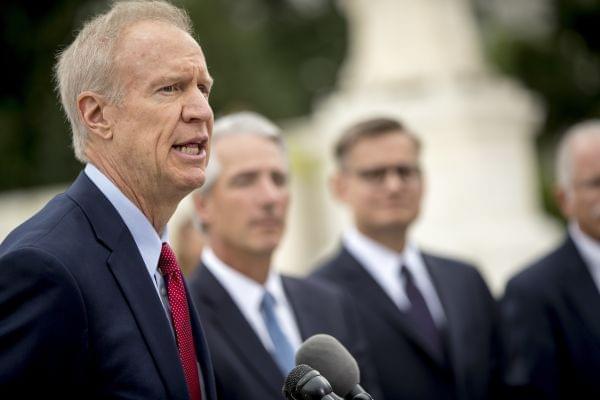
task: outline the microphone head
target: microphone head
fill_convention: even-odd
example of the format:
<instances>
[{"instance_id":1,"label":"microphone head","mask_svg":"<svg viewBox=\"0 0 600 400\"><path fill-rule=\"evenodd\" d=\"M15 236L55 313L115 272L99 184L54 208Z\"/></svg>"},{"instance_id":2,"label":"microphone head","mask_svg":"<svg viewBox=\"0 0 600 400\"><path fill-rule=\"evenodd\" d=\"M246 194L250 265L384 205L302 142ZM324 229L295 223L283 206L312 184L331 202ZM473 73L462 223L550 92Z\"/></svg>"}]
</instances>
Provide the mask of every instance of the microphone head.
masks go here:
<instances>
[{"instance_id":1,"label":"microphone head","mask_svg":"<svg viewBox=\"0 0 600 400\"><path fill-rule=\"evenodd\" d=\"M289 400L293 400L330 399L328 395L332 393L332 388L329 382L316 370L307 365L301 364L292 369L286 378L282 391L285 398Z\"/></svg>"},{"instance_id":2,"label":"microphone head","mask_svg":"<svg viewBox=\"0 0 600 400\"><path fill-rule=\"evenodd\" d=\"M356 385L360 383L360 372L356 360L340 342L332 336L324 334L317 334L306 340L301 346L296 354L296 364L305 364L319 371L330 383L334 392L344 396L351 392Z\"/></svg>"},{"instance_id":3,"label":"microphone head","mask_svg":"<svg viewBox=\"0 0 600 400\"><path fill-rule=\"evenodd\" d=\"M283 388L283 393L285 397L286 393L291 394L296 391L296 387L301 379L308 373L314 369L307 365L301 364L291 370L285 380Z\"/></svg>"}]
</instances>

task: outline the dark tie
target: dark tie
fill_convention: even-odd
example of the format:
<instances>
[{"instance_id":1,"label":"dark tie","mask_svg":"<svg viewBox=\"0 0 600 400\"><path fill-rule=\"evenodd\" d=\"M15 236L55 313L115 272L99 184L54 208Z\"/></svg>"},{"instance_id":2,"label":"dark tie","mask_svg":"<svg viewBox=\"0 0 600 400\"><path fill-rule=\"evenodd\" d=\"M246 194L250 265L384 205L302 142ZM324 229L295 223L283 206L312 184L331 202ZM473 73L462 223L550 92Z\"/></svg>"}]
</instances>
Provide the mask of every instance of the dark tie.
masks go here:
<instances>
[{"instance_id":1,"label":"dark tie","mask_svg":"<svg viewBox=\"0 0 600 400\"><path fill-rule=\"evenodd\" d=\"M262 316L269 334L274 346L274 351L273 355L280 369L285 376L292 370L295 365L294 356L294 351L286 336L281 328L276 316L274 308L275 304L275 298L267 291L265 291L260 307Z\"/></svg>"},{"instance_id":2,"label":"dark tie","mask_svg":"<svg viewBox=\"0 0 600 400\"><path fill-rule=\"evenodd\" d=\"M419 335L427 342L429 346L441 360L443 357L443 346L440 334L435 324L431 314L423 296L415 284L413 277L407 267L403 265L400 272L403 278L405 292L411 304L407 313Z\"/></svg>"},{"instance_id":3,"label":"dark tie","mask_svg":"<svg viewBox=\"0 0 600 400\"><path fill-rule=\"evenodd\" d=\"M165 278L171 314L180 360L182 365L189 394L192 400L201 400L201 393L195 346L192 331L189 311L186 294L183 281L183 276L173 251L167 243L163 243L158 265L161 273Z\"/></svg>"}]
</instances>

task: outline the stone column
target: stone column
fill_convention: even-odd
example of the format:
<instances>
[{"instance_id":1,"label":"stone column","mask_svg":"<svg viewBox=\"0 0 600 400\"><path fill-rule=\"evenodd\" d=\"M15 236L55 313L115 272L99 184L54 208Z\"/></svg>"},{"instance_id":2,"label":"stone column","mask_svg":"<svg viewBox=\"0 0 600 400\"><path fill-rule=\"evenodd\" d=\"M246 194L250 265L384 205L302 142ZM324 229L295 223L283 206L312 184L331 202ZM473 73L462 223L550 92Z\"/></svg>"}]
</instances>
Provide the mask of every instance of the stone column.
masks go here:
<instances>
[{"instance_id":1,"label":"stone column","mask_svg":"<svg viewBox=\"0 0 600 400\"><path fill-rule=\"evenodd\" d=\"M478 33L468 0L345 0L340 2L349 20L350 44L347 58L339 76L339 89L316 107L317 113L295 129L304 134L291 136L294 171L298 174L294 184L295 204L292 209L290 231L279 254L280 263L295 271L306 271L308 265L336 247L341 229L351 221L324 189L331 167L331 145L343 127L359 119L375 115L389 115L398 117L422 138L424 145L424 166L426 177L426 196L422 215L411 234L424 248L469 260L478 264L493 290L498 293L509 275L556 242L560 231L556 223L543 214L539 197L533 133L538 128L542 113L538 103L529 93L512 80L493 74L484 61L479 46Z\"/></svg>"}]
</instances>

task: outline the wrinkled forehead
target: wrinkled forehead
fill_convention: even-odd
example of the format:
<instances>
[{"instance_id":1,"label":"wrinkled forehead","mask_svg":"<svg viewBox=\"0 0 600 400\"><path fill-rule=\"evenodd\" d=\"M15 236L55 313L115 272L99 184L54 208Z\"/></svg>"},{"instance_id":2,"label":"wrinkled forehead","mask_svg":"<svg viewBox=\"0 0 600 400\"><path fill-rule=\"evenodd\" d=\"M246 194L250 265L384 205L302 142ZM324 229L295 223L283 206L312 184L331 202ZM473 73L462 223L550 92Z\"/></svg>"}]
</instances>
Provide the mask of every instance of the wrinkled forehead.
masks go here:
<instances>
[{"instance_id":1,"label":"wrinkled forehead","mask_svg":"<svg viewBox=\"0 0 600 400\"><path fill-rule=\"evenodd\" d=\"M201 47L191 35L179 28L171 24L159 21L142 21L130 25L122 31L117 42L114 55L117 69L127 72L134 73L141 71L145 72L167 67L195 68L204 74L208 74L204 57Z\"/></svg>"},{"instance_id":2,"label":"wrinkled forehead","mask_svg":"<svg viewBox=\"0 0 600 400\"><path fill-rule=\"evenodd\" d=\"M284 152L280 146L268 137L250 134L244 135L231 135L223 136L213 143L213 152L216 156L220 165L225 169L270 168L279 168L282 170L287 170L287 164Z\"/></svg>"}]
</instances>

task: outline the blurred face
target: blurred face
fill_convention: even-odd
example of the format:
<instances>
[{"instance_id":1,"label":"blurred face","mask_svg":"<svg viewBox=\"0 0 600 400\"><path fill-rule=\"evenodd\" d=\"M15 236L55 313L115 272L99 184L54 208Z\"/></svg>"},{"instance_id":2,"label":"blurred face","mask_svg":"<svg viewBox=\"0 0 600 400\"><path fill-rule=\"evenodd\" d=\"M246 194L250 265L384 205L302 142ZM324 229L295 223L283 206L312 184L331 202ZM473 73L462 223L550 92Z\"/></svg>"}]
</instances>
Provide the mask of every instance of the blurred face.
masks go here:
<instances>
[{"instance_id":1,"label":"blurred face","mask_svg":"<svg viewBox=\"0 0 600 400\"><path fill-rule=\"evenodd\" d=\"M371 236L386 232L403 234L419 213L423 189L422 179L419 168L418 153L415 143L407 136L391 131L374 137L361 139L351 148L346 156L343 168L333 179L333 188L338 198L350 207L357 227L364 234Z\"/></svg>"},{"instance_id":2,"label":"blurred face","mask_svg":"<svg viewBox=\"0 0 600 400\"><path fill-rule=\"evenodd\" d=\"M197 208L201 218L208 226L208 235L211 246L218 255L231 252L261 256L270 256L279 243L284 230L289 198L287 183L288 170L287 165L281 150L276 144L265 138L252 135L235 135L218 140L213 150L217 152L221 169L220 174L211 191L197 202Z\"/></svg>"},{"instance_id":3,"label":"blurred face","mask_svg":"<svg viewBox=\"0 0 600 400\"><path fill-rule=\"evenodd\" d=\"M120 105L110 105L105 108L105 114L112 127L112 141L101 155L104 160L136 195L154 196L157 200L175 193L184 195L203 183L209 148L208 143L212 131L213 115L208 100L212 80L209 75L201 48L191 36L176 27L164 23L147 21L135 24L127 29L116 50L116 74L123 89L124 97Z\"/></svg>"},{"instance_id":4,"label":"blurred face","mask_svg":"<svg viewBox=\"0 0 600 400\"><path fill-rule=\"evenodd\" d=\"M559 200L563 212L566 217L577 222L582 231L596 240L600 242L600 135L581 137L572 143L571 150L572 163L571 168L571 182L569 188L561 189L559 193Z\"/></svg>"}]
</instances>

